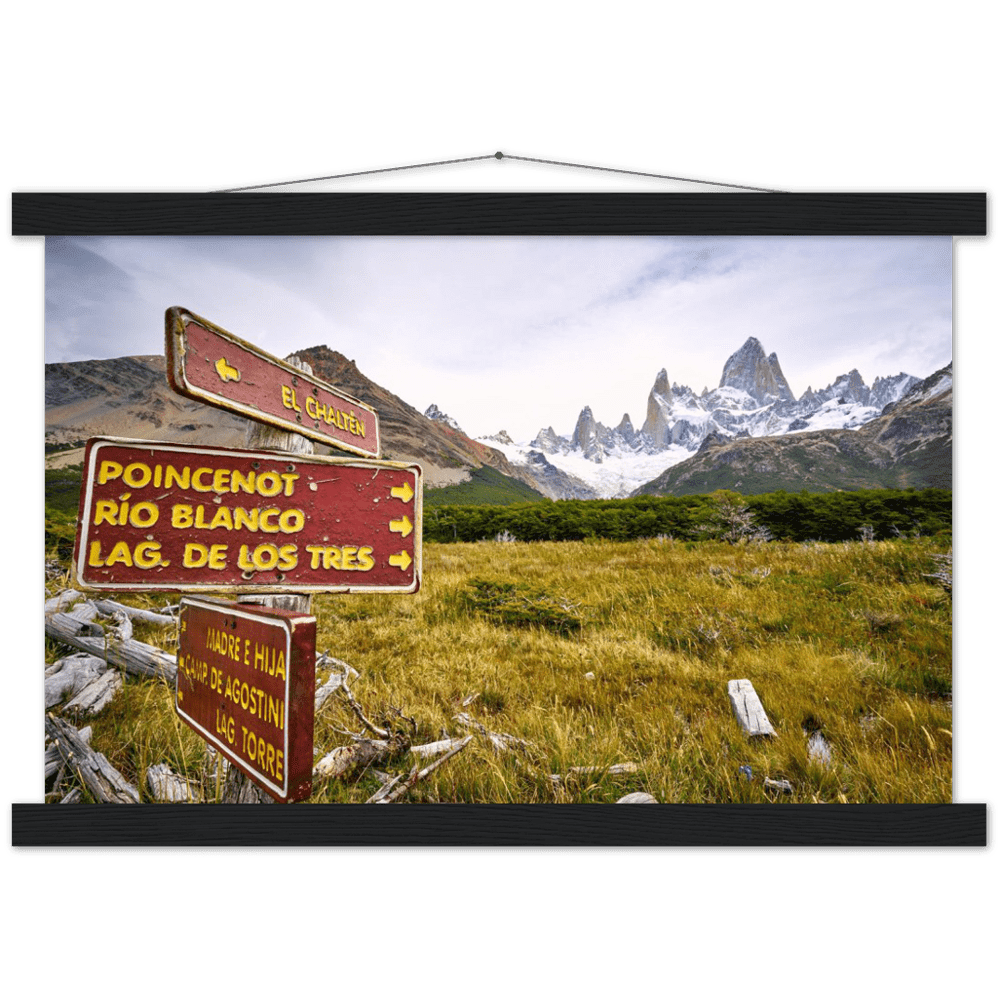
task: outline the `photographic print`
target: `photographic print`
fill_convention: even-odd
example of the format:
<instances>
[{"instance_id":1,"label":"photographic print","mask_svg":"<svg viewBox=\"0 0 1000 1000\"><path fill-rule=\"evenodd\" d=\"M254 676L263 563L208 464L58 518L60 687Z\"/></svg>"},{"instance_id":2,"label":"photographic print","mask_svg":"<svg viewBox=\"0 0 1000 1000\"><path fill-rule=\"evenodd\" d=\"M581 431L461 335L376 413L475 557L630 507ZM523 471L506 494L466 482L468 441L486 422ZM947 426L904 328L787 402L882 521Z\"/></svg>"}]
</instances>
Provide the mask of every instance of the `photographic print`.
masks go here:
<instances>
[{"instance_id":1,"label":"photographic print","mask_svg":"<svg viewBox=\"0 0 1000 1000\"><path fill-rule=\"evenodd\" d=\"M952 801L952 247L950 237L453 236L261 237L100 236L45 240L45 444L48 589L63 611L96 606L106 624L115 612L101 593L64 596L84 576L92 590L134 590L133 638L176 656L181 595L170 584L234 595L243 583L295 591L293 559L307 575L316 632L313 802L368 803L404 787L409 803L887 803ZM276 358L304 361L315 376L378 415L382 458L422 469L424 583L416 594L343 592L391 565L363 527L336 533L353 508L350 496L329 497L330 521L313 538L307 526L321 516L288 488L252 488L224 451L159 452L92 461L96 499L78 523L85 442L105 437L224 449L246 449L252 421L226 403L182 396L169 381L162 316L178 303ZM57 657L46 680L46 712L90 721L91 741L139 801L226 801L227 751L176 723L173 684L208 691L208 670L142 678L132 675L94 712L87 691L117 670L85 653ZM220 726L260 688L240 677L209 629L185 658L219 673ZM205 346L203 367L219 390L240 377L232 340ZM317 403L283 371L286 411L320 425ZM52 762L48 798L92 795ZM72 538L103 520L107 541L82 546L70 574ZM152 536L179 540L171 578ZM276 715L260 722L275 740L299 719ZM314 453L348 458L329 442ZM211 470L190 485L185 468Z\"/></svg>"}]
</instances>

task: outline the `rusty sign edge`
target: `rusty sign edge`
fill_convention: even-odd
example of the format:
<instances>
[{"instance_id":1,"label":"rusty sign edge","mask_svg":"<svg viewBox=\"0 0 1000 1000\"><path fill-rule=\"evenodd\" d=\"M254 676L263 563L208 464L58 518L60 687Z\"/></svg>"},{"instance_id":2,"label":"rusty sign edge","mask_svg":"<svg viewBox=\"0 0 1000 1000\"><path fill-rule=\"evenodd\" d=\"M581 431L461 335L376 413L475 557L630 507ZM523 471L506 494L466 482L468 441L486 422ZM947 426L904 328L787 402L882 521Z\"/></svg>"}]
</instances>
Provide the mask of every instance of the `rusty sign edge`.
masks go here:
<instances>
[{"instance_id":1,"label":"rusty sign edge","mask_svg":"<svg viewBox=\"0 0 1000 1000\"><path fill-rule=\"evenodd\" d=\"M87 522L85 515L89 510L93 483L88 479L82 483L78 514L78 522L70 573L70 584L81 591L116 593L171 592L186 594L222 594L228 598L266 594L326 594L377 593L416 594L422 585L422 554L423 468L418 464L379 459L310 455L296 457L301 461L314 462L334 467L359 466L378 470L385 468L414 472L417 486L413 499L414 530L413 557L413 583L405 586L338 587L275 583L229 585L217 583L197 584L97 584L87 581L79 571L80 563L86 556L86 547L83 543ZM264 449L240 449L209 445L179 444L163 441L121 438L110 436L96 436L87 440L83 464L84 470L92 466L91 455L103 445L158 449L198 453L235 454L285 461L289 458L288 453L268 451Z\"/></svg>"},{"instance_id":2,"label":"rusty sign edge","mask_svg":"<svg viewBox=\"0 0 1000 1000\"><path fill-rule=\"evenodd\" d=\"M251 343L183 307L173 306L166 310L166 367L168 383L175 392L190 399L249 418L276 428L298 434L325 445L367 458L379 459L381 455L381 428L377 411L371 406L314 375L308 375ZM193 384L187 378L184 346L181 341L187 335L185 317L293 377L309 380L325 392L341 398L369 414L374 423L376 444L374 452L350 444L293 421L284 420L280 417L230 399Z\"/></svg>"}]
</instances>

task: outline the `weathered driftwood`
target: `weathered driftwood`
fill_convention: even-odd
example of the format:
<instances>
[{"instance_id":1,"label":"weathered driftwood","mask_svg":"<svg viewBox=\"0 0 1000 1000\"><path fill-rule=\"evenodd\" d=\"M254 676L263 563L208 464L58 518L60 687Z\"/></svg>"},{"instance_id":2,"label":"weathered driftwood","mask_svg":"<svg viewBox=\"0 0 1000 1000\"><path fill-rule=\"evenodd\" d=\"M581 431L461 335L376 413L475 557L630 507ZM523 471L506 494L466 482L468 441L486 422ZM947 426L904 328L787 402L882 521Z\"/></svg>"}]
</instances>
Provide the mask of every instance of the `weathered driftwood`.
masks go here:
<instances>
[{"instance_id":1,"label":"weathered driftwood","mask_svg":"<svg viewBox=\"0 0 1000 1000\"><path fill-rule=\"evenodd\" d=\"M336 688L336 693L345 700L352 711L364 727L374 734L382 739L389 739L393 735L386 729L377 726L368 719L365 715L362 708L345 682Z\"/></svg>"},{"instance_id":2,"label":"weathered driftwood","mask_svg":"<svg viewBox=\"0 0 1000 1000\"><path fill-rule=\"evenodd\" d=\"M728 693L732 708L740 727L748 736L755 737L774 736L775 732L757 695L751 682L746 679L728 681Z\"/></svg>"},{"instance_id":3,"label":"weathered driftwood","mask_svg":"<svg viewBox=\"0 0 1000 1000\"><path fill-rule=\"evenodd\" d=\"M126 605L110 600L101 600L95 602L97 609L103 614L108 615L118 612L125 614L131 619L159 625L177 625L176 617Z\"/></svg>"},{"instance_id":4,"label":"weathered driftwood","mask_svg":"<svg viewBox=\"0 0 1000 1000\"><path fill-rule=\"evenodd\" d=\"M82 794L81 789L77 786L73 786L60 800L59 804L74 804L82 802Z\"/></svg>"},{"instance_id":5,"label":"weathered driftwood","mask_svg":"<svg viewBox=\"0 0 1000 1000\"><path fill-rule=\"evenodd\" d=\"M794 791L792 784L788 781L768 778L764 778L763 783L764 788L774 792L790 794Z\"/></svg>"},{"instance_id":6,"label":"weathered driftwood","mask_svg":"<svg viewBox=\"0 0 1000 1000\"><path fill-rule=\"evenodd\" d=\"M64 714L85 717L96 715L108 705L122 688L123 684L121 674L116 670L110 668L94 679L75 695L62 709Z\"/></svg>"},{"instance_id":7,"label":"weathered driftwood","mask_svg":"<svg viewBox=\"0 0 1000 1000\"><path fill-rule=\"evenodd\" d=\"M104 658L81 652L62 658L45 669L45 709L50 709L80 692L90 683L110 669Z\"/></svg>"},{"instance_id":8,"label":"weathered driftwood","mask_svg":"<svg viewBox=\"0 0 1000 1000\"><path fill-rule=\"evenodd\" d=\"M176 657L148 644L132 639L120 643L102 636L96 637L87 634L90 626L69 614L58 612L45 616L45 632L48 637L104 659L111 665L121 668L134 675L144 677L160 677L172 683L176 680Z\"/></svg>"},{"instance_id":9,"label":"weathered driftwood","mask_svg":"<svg viewBox=\"0 0 1000 1000\"><path fill-rule=\"evenodd\" d=\"M429 757L448 750L459 743L462 738L447 738L435 742L414 746L410 746L409 751L412 754L419 757Z\"/></svg>"},{"instance_id":10,"label":"weathered driftwood","mask_svg":"<svg viewBox=\"0 0 1000 1000\"><path fill-rule=\"evenodd\" d=\"M358 677L358 672L348 664L342 664L346 669L339 673L332 673L326 682L315 691L314 714L318 712L339 688L346 687L351 676ZM325 659L321 656L320 660ZM343 661L335 661L339 663Z\"/></svg>"},{"instance_id":11,"label":"weathered driftwood","mask_svg":"<svg viewBox=\"0 0 1000 1000\"><path fill-rule=\"evenodd\" d=\"M486 738L495 750L499 752L514 752L527 750L533 745L528 741L508 733L492 731L464 712L453 716L454 721L464 728L473 730Z\"/></svg>"},{"instance_id":12,"label":"weathered driftwood","mask_svg":"<svg viewBox=\"0 0 1000 1000\"><path fill-rule=\"evenodd\" d=\"M385 740L372 740L359 738L354 745L335 748L314 765L313 775L315 779L348 778L366 770L376 767L409 750L409 742L405 734L398 733Z\"/></svg>"},{"instance_id":13,"label":"weathered driftwood","mask_svg":"<svg viewBox=\"0 0 1000 1000\"><path fill-rule=\"evenodd\" d=\"M380 798L373 797L367 801L381 804L387 804L400 798L408 792L414 785L423 780L444 763L463 749L474 738L470 735L458 741L452 748L419 771L415 767L405 781L397 785L390 791L386 789ZM382 793L384 789L380 789L375 795Z\"/></svg>"},{"instance_id":14,"label":"weathered driftwood","mask_svg":"<svg viewBox=\"0 0 1000 1000\"><path fill-rule=\"evenodd\" d=\"M81 599L83 595L78 591L70 589L62 592L45 602L44 611L46 615L59 611L68 611L74 603Z\"/></svg>"},{"instance_id":15,"label":"weathered driftwood","mask_svg":"<svg viewBox=\"0 0 1000 1000\"><path fill-rule=\"evenodd\" d=\"M566 773L566 777L560 774L551 774L550 779L557 784L563 782L570 776L583 776L599 774L603 776L617 776L636 773L640 766L633 762L625 762L606 766L577 766L569 768Z\"/></svg>"},{"instance_id":16,"label":"weathered driftwood","mask_svg":"<svg viewBox=\"0 0 1000 1000\"><path fill-rule=\"evenodd\" d=\"M46 782L61 769L65 766L58 747L46 737L46 744L44 760L44 777ZM92 734L92 726L87 726L78 731L78 736L84 743L89 744Z\"/></svg>"},{"instance_id":17,"label":"weathered driftwood","mask_svg":"<svg viewBox=\"0 0 1000 1000\"><path fill-rule=\"evenodd\" d=\"M95 604L87 599L78 603L65 613L71 618L82 623L90 623L98 616L98 610ZM95 632L99 634L103 634L103 627L96 627Z\"/></svg>"},{"instance_id":18,"label":"weathered driftwood","mask_svg":"<svg viewBox=\"0 0 1000 1000\"><path fill-rule=\"evenodd\" d=\"M200 800L201 794L197 784L179 776L166 763L160 763L147 768L146 777L147 785L154 800L158 802L170 802L187 803Z\"/></svg>"},{"instance_id":19,"label":"weathered driftwood","mask_svg":"<svg viewBox=\"0 0 1000 1000\"><path fill-rule=\"evenodd\" d=\"M93 798L100 802L135 804L139 802L139 791L130 783L110 764L105 756L92 750L73 726L47 712L45 719L45 729L58 751L66 768L77 776Z\"/></svg>"},{"instance_id":20,"label":"weathered driftwood","mask_svg":"<svg viewBox=\"0 0 1000 1000\"><path fill-rule=\"evenodd\" d=\"M657 799L648 793L642 792L633 792L621 797L616 804L657 804Z\"/></svg>"}]
</instances>

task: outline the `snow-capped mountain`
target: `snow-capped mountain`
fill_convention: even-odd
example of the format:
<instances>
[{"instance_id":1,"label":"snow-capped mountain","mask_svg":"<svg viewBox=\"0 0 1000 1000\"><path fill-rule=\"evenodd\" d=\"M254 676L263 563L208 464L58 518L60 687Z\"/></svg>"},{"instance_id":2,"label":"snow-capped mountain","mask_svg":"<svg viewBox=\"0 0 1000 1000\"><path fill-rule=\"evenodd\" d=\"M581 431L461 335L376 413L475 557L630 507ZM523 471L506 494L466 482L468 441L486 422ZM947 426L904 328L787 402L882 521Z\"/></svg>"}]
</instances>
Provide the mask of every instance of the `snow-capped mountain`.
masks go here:
<instances>
[{"instance_id":1,"label":"snow-capped mountain","mask_svg":"<svg viewBox=\"0 0 1000 1000\"><path fill-rule=\"evenodd\" d=\"M436 404L432 403L424 413L424 416L437 422L442 423L460 433L464 433L458 423L454 419L439 409Z\"/></svg>"},{"instance_id":2,"label":"snow-capped mountain","mask_svg":"<svg viewBox=\"0 0 1000 1000\"><path fill-rule=\"evenodd\" d=\"M561 436L551 426L541 429L531 442L514 443L505 432L481 439L501 451L516 466L531 467L537 473L540 457L555 470L569 474L599 497L625 496L638 486L698 452L705 441L716 444L747 437L768 437L809 431L858 428L880 416L920 384L917 378L906 373L876 378L870 388L856 369L841 375L826 387L815 391L810 385L799 399L792 392L775 353L767 355L759 340L752 336L724 363L719 386L697 394L688 386L671 382L664 368L656 376L646 402L646 414L641 429L636 430L627 412L614 427L599 422L588 405L581 410L571 434ZM575 491L559 496L582 495Z\"/></svg>"}]
</instances>

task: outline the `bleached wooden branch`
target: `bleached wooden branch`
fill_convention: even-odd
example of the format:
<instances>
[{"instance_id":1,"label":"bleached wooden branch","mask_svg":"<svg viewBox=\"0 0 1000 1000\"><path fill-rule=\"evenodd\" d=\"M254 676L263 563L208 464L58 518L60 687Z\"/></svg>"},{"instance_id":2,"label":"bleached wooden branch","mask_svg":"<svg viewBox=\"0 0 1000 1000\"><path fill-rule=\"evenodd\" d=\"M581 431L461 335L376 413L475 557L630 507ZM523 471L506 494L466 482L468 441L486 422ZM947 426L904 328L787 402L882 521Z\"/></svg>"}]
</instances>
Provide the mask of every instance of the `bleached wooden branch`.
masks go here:
<instances>
[{"instance_id":1,"label":"bleached wooden branch","mask_svg":"<svg viewBox=\"0 0 1000 1000\"><path fill-rule=\"evenodd\" d=\"M573 776L584 776L598 774L609 776L618 776L638 772L639 765L633 762L624 762L607 766L578 766L569 768L566 773L566 777ZM566 780L562 774L551 774L550 778L554 784L558 784Z\"/></svg>"},{"instance_id":2,"label":"bleached wooden branch","mask_svg":"<svg viewBox=\"0 0 1000 1000\"><path fill-rule=\"evenodd\" d=\"M750 737L767 737L774 736L775 732L757 695L751 682L746 679L728 681L728 693L733 711L742 730Z\"/></svg>"},{"instance_id":3,"label":"bleached wooden branch","mask_svg":"<svg viewBox=\"0 0 1000 1000\"><path fill-rule=\"evenodd\" d=\"M330 697L340 688L346 686L351 675L358 677L358 672L345 663L347 669L340 673L332 673L326 682L315 691L314 714L319 712Z\"/></svg>"},{"instance_id":4,"label":"bleached wooden branch","mask_svg":"<svg viewBox=\"0 0 1000 1000\"><path fill-rule=\"evenodd\" d=\"M47 734L44 761L44 778L46 782L64 766L63 759L56 744L50 741ZM85 744L89 744L92 734L92 726L86 726L78 731L78 736Z\"/></svg>"},{"instance_id":5,"label":"bleached wooden branch","mask_svg":"<svg viewBox=\"0 0 1000 1000\"><path fill-rule=\"evenodd\" d=\"M148 767L146 774L147 784L154 800L158 802L171 802L186 803L200 801L201 797L200 791L195 783L183 778L171 770L167 764L161 763Z\"/></svg>"},{"instance_id":6,"label":"bleached wooden branch","mask_svg":"<svg viewBox=\"0 0 1000 1000\"><path fill-rule=\"evenodd\" d=\"M464 712L453 716L454 721L464 728L473 730L486 738L497 752L514 752L527 750L533 745L528 741L508 733L492 731Z\"/></svg>"},{"instance_id":7,"label":"bleached wooden branch","mask_svg":"<svg viewBox=\"0 0 1000 1000\"><path fill-rule=\"evenodd\" d=\"M123 684L121 675L117 670L109 669L94 679L75 695L62 709L64 714L85 717L96 715L108 705L122 688Z\"/></svg>"},{"instance_id":8,"label":"bleached wooden branch","mask_svg":"<svg viewBox=\"0 0 1000 1000\"><path fill-rule=\"evenodd\" d=\"M46 616L57 611L67 611L77 601L83 596L79 591L70 589L64 591L45 601L44 612Z\"/></svg>"},{"instance_id":9,"label":"bleached wooden branch","mask_svg":"<svg viewBox=\"0 0 1000 1000\"><path fill-rule=\"evenodd\" d=\"M346 684L342 683L336 690L337 694L344 698L355 715L364 727L374 734L383 739L389 739L392 734L387 730L377 726L366 718L361 707Z\"/></svg>"},{"instance_id":10,"label":"bleached wooden branch","mask_svg":"<svg viewBox=\"0 0 1000 1000\"><path fill-rule=\"evenodd\" d=\"M51 709L67 698L77 694L98 677L110 669L103 658L80 652L63 658L45 668L45 709Z\"/></svg>"},{"instance_id":11,"label":"bleached wooden branch","mask_svg":"<svg viewBox=\"0 0 1000 1000\"><path fill-rule=\"evenodd\" d=\"M160 677L172 683L176 680L177 669L175 656L140 641L131 639L120 643L109 641L103 636L97 637L86 634L89 626L73 615L57 612L45 616L45 634L51 638L106 660L111 665L119 667L132 674L143 677Z\"/></svg>"},{"instance_id":12,"label":"bleached wooden branch","mask_svg":"<svg viewBox=\"0 0 1000 1000\"><path fill-rule=\"evenodd\" d=\"M375 801L379 804L387 804L400 798L408 792L414 785L423 780L444 763L467 746L474 736L470 735L460 740L448 751L421 770L413 769L406 781L399 785L376 800L373 796L368 802Z\"/></svg>"},{"instance_id":13,"label":"bleached wooden branch","mask_svg":"<svg viewBox=\"0 0 1000 1000\"><path fill-rule=\"evenodd\" d=\"M166 614L162 614L126 605L110 600L102 600L95 602L100 613L109 615L116 611L126 614L131 619L161 625L177 625L177 618Z\"/></svg>"},{"instance_id":14,"label":"bleached wooden branch","mask_svg":"<svg viewBox=\"0 0 1000 1000\"><path fill-rule=\"evenodd\" d=\"M358 739L354 745L335 748L313 766L313 779L345 778L364 770L376 767L409 749L407 736L400 734L395 734L386 740Z\"/></svg>"},{"instance_id":15,"label":"bleached wooden branch","mask_svg":"<svg viewBox=\"0 0 1000 1000\"><path fill-rule=\"evenodd\" d=\"M52 740L67 768L77 775L93 797L100 802L107 802L127 804L139 804L139 791L130 783L110 764L105 756L92 750L73 726L48 713L45 719L45 730Z\"/></svg>"}]
</instances>

